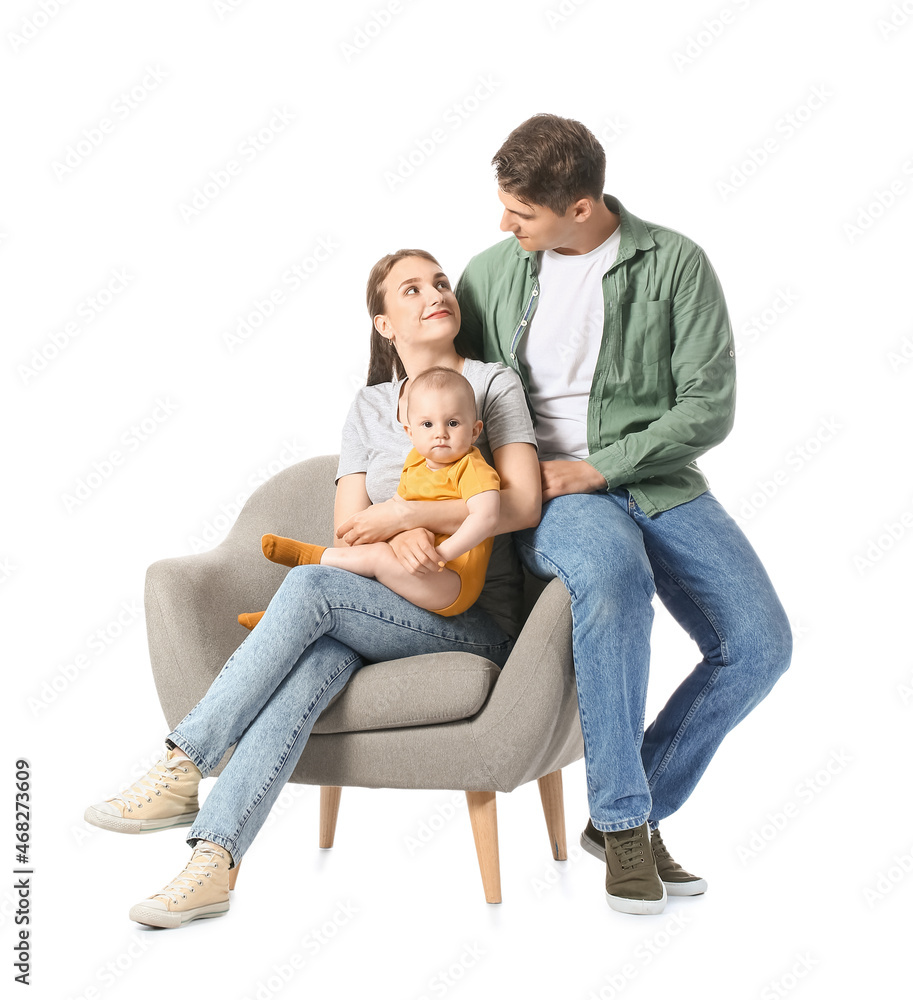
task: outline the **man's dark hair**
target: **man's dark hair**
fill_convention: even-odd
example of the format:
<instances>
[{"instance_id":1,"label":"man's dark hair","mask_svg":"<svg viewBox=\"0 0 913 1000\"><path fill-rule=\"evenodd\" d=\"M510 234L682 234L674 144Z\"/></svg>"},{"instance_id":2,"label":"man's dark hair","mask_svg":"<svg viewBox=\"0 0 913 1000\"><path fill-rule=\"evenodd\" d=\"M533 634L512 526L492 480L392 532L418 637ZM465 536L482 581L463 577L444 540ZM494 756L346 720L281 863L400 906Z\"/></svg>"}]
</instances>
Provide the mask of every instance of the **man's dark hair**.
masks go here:
<instances>
[{"instance_id":1,"label":"man's dark hair","mask_svg":"<svg viewBox=\"0 0 913 1000\"><path fill-rule=\"evenodd\" d=\"M546 207L560 216L579 198L586 196L602 200L605 175L605 152L595 136L581 122L543 113L532 117L513 130L493 158L499 187L521 201Z\"/></svg>"}]
</instances>

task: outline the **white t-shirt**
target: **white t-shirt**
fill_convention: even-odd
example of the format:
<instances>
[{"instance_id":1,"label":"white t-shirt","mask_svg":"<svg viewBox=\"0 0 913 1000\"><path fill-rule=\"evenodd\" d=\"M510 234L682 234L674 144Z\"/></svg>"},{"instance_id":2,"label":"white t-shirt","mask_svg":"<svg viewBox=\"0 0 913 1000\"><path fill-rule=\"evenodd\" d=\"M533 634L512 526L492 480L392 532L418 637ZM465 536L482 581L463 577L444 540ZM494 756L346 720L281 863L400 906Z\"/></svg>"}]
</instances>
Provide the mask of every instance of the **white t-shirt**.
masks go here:
<instances>
[{"instance_id":1,"label":"white t-shirt","mask_svg":"<svg viewBox=\"0 0 913 1000\"><path fill-rule=\"evenodd\" d=\"M519 346L519 353L529 372L529 397L537 419L536 430L540 460L582 460L587 458L587 410L590 391L604 327L604 303L602 277L616 259L620 240L620 225L604 243L586 254L569 255L547 250L538 254L540 294L534 315Z\"/></svg>"}]
</instances>

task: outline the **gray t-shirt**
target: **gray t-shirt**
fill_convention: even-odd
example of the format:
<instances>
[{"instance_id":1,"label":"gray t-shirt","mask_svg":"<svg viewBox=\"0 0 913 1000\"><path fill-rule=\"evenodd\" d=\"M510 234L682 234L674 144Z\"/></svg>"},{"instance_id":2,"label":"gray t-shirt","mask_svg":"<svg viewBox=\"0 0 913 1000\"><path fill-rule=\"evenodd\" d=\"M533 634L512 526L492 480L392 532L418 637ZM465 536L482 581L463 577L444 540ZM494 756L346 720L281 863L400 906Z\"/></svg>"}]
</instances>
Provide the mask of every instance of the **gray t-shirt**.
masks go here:
<instances>
[{"instance_id":1,"label":"gray t-shirt","mask_svg":"<svg viewBox=\"0 0 913 1000\"><path fill-rule=\"evenodd\" d=\"M403 380L363 387L353 402L344 426L336 479L355 473L366 473L366 488L372 503L384 502L392 497L398 485L405 460L413 445L398 420L398 406ZM510 443L537 443L521 383L515 372L502 364L465 359L462 373L473 387L483 429L476 444L486 461L493 465L492 451ZM491 615L510 636L517 637L521 623L523 583L522 574L510 535L496 536L483 592L476 604Z\"/></svg>"}]
</instances>

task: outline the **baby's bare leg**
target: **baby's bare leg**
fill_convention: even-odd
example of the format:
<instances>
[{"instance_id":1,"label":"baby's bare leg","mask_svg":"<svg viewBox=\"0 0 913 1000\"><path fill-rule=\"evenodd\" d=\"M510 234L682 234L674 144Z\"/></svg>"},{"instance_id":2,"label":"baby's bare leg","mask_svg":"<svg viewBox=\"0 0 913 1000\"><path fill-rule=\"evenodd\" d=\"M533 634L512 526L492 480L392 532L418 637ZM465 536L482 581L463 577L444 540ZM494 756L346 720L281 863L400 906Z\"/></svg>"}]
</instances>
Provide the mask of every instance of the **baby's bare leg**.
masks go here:
<instances>
[{"instance_id":1,"label":"baby's bare leg","mask_svg":"<svg viewBox=\"0 0 913 1000\"><path fill-rule=\"evenodd\" d=\"M386 541L349 547L327 548L320 559L321 565L342 568L362 576L374 578L415 605L427 610L434 610L447 607L457 599L461 588L459 575L446 567L439 572L416 576L404 568Z\"/></svg>"}]
</instances>

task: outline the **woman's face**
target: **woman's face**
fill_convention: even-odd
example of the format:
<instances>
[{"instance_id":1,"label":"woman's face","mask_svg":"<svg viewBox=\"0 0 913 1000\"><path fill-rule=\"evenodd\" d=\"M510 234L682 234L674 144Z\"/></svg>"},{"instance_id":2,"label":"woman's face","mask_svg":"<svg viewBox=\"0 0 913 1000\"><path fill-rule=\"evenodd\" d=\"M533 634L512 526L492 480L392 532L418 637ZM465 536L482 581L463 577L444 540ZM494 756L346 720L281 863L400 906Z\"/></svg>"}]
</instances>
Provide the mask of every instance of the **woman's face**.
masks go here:
<instances>
[{"instance_id":1,"label":"woman's face","mask_svg":"<svg viewBox=\"0 0 913 1000\"><path fill-rule=\"evenodd\" d=\"M460 310L449 281L437 265L421 257L408 257L399 261L393 266L384 283L384 313L374 317L375 326L382 335L392 340L398 350L412 346L429 346L439 341L451 345L460 327Z\"/></svg>"}]
</instances>

